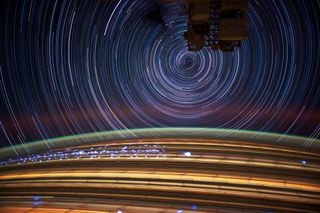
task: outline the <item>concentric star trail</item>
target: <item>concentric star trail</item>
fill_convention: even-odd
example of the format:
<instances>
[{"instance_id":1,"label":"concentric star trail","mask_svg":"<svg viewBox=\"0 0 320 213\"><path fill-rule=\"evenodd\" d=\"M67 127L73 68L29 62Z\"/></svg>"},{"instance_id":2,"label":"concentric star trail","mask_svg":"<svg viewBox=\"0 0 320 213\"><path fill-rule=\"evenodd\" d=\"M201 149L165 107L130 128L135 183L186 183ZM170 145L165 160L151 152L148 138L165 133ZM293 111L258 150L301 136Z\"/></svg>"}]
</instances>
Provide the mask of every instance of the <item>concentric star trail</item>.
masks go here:
<instances>
[{"instance_id":1,"label":"concentric star trail","mask_svg":"<svg viewBox=\"0 0 320 213\"><path fill-rule=\"evenodd\" d=\"M0 2L0 130L1 146L20 144L33 140L46 139L60 136L119 129L159 127L206 127L253 130L294 134L310 137L310 143L320 135L320 65L320 41L320 13L319 2L315 0L302 1L296 0L249 0L249 39L242 42L242 46L229 53L204 48L198 52L189 52L183 34L187 29L187 17L184 4L180 2L163 4L153 0L123 0L107 1L91 0L53 1L30 0L26 1L8 0Z\"/></svg>"}]
</instances>

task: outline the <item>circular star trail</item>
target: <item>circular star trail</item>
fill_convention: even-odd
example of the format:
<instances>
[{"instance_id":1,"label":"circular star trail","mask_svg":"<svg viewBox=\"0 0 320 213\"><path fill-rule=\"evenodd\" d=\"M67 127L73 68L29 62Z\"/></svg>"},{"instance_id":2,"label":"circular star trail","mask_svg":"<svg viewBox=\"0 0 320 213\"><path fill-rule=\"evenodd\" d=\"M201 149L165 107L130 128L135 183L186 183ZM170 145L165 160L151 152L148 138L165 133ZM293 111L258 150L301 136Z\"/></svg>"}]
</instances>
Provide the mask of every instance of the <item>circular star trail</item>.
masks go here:
<instances>
[{"instance_id":1,"label":"circular star trail","mask_svg":"<svg viewBox=\"0 0 320 213\"><path fill-rule=\"evenodd\" d=\"M302 1L280 0L271 1L257 0L249 1L248 19L249 23L249 39L242 42L240 47L231 52L214 51L208 48L195 52L188 51L187 42L182 35L187 29L187 18L185 4L180 2L162 3L152 0L116 0L112 1L92 0L52 1L31 0L27 1L10 0L1 2L0 11L0 94L0 134L2 146L18 144L37 139L45 139L59 136L118 129L156 127L206 127L255 130L303 135L318 139L320 131L320 68L319 64L320 10L318 1Z\"/></svg>"}]
</instances>

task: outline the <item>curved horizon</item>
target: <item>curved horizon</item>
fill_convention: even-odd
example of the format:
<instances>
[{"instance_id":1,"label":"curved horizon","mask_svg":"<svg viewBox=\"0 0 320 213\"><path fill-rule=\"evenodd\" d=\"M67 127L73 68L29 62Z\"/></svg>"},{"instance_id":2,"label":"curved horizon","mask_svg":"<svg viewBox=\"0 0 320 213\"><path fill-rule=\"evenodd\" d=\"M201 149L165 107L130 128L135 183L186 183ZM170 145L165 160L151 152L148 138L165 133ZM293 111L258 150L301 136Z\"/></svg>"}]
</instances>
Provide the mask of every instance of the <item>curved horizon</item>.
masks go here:
<instances>
[{"instance_id":1,"label":"curved horizon","mask_svg":"<svg viewBox=\"0 0 320 213\"><path fill-rule=\"evenodd\" d=\"M102 141L108 141L132 139L143 138L205 138L225 140L231 139L236 140L244 140L253 141L258 143L279 144L286 146L290 146L308 149L320 149L320 140L301 136L276 133L248 130L225 129L217 128L186 127L160 127L158 128L149 128L127 129L105 131L71 135L52 138L42 140L32 141L22 144L11 146L7 146L0 149L0 158L3 159L14 156L24 155L28 154L27 149L31 149L33 153L39 151L48 151L51 149L59 148L82 144L87 144ZM182 133L184 135L178 135Z\"/></svg>"}]
</instances>

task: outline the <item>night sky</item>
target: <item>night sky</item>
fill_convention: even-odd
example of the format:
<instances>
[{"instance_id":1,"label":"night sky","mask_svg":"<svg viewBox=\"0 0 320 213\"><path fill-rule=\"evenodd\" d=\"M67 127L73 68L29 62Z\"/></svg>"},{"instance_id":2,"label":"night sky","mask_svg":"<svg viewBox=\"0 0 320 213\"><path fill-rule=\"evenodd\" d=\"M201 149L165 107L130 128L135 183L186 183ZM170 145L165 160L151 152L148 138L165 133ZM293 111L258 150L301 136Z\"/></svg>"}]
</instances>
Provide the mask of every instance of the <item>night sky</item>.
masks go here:
<instances>
[{"instance_id":1,"label":"night sky","mask_svg":"<svg viewBox=\"0 0 320 213\"><path fill-rule=\"evenodd\" d=\"M95 0L0 0L0 146L13 145L35 140L51 138L61 136L116 129L162 127L205 127L252 130L293 134L316 138L320 137L320 6L319 0L249 0L249 39L242 42L241 47L227 53L204 48L198 52L189 52L183 34L187 29L187 18L183 3L160 4L153 0L117 0L110 2Z\"/></svg>"}]
</instances>

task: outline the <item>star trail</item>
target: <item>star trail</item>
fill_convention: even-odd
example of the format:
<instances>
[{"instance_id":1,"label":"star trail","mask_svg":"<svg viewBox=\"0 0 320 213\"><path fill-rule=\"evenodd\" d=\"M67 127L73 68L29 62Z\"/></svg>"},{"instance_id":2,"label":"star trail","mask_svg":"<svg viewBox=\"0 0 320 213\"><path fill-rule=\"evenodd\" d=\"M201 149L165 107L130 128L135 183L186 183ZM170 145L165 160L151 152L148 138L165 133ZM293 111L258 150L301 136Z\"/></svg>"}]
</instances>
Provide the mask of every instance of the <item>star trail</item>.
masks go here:
<instances>
[{"instance_id":1,"label":"star trail","mask_svg":"<svg viewBox=\"0 0 320 213\"><path fill-rule=\"evenodd\" d=\"M183 34L187 29L187 17L185 5L181 2L161 3L154 0L116 0L112 1L90 0L55 1L50 0L1 0L0 7L0 129L1 146L20 144L31 141L85 133L122 129L165 127L202 127L250 130L307 136L315 139L320 137L320 67L319 63L320 57L320 3L315 0L250 0L248 13L249 25L249 38L232 52L214 51L206 47L197 52L189 52Z\"/></svg>"}]
</instances>

